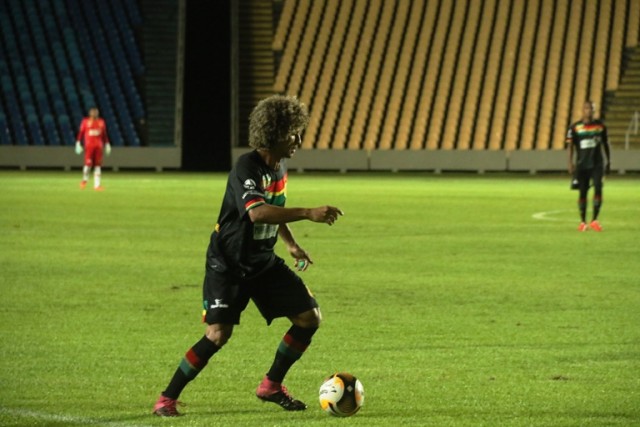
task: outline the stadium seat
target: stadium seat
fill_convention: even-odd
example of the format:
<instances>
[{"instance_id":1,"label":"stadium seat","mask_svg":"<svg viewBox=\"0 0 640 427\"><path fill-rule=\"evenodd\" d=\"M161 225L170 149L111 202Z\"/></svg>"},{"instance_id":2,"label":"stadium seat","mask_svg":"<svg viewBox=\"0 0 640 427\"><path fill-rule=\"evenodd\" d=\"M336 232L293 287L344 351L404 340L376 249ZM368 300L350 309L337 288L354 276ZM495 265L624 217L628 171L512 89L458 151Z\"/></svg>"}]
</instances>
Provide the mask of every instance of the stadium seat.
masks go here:
<instances>
[{"instance_id":1,"label":"stadium seat","mask_svg":"<svg viewBox=\"0 0 640 427\"><path fill-rule=\"evenodd\" d=\"M320 61L315 61L314 67L309 69L309 63L314 42L316 39L319 29L320 21L323 16L323 11L325 2L312 2L309 14L309 19L305 24L304 31L300 36L301 38L297 55L292 67L287 90L287 93L295 95L299 94L304 80L309 81L317 81ZM322 39L317 42L320 44L326 43Z\"/></svg>"},{"instance_id":2,"label":"stadium seat","mask_svg":"<svg viewBox=\"0 0 640 427\"><path fill-rule=\"evenodd\" d=\"M476 49L476 36L480 22L481 2L471 1L468 6L464 25L464 29L458 52L458 59L455 65L449 101L446 107L446 117L443 122L443 131L442 135L441 149L449 150L456 149L458 142L458 131L461 126L460 119L465 100L471 104L472 95L474 89L469 87L471 69L473 54ZM491 21L492 16L487 14L482 17L485 20Z\"/></svg>"},{"instance_id":3,"label":"stadium seat","mask_svg":"<svg viewBox=\"0 0 640 427\"><path fill-rule=\"evenodd\" d=\"M416 116L416 109L418 104L422 79L425 71L429 50L432 44L432 35L439 6L439 2L427 2L423 11L422 17L422 21L417 38L417 42L413 56L410 61L411 65L404 94L404 101L399 116L397 128L393 143L393 148L397 150L403 150L410 147L411 141L411 124Z\"/></svg>"},{"instance_id":4,"label":"stadium seat","mask_svg":"<svg viewBox=\"0 0 640 427\"><path fill-rule=\"evenodd\" d=\"M453 8L453 15L450 28L447 35L447 47L443 54L440 75L435 93L433 106L427 133L427 148L434 149L438 149L442 147L442 140L444 123L446 118L448 105L451 98L451 92L454 81L455 68L459 50L463 37L463 32L467 8L467 2L462 1L454 3ZM446 148L450 148L447 144Z\"/></svg>"},{"instance_id":5,"label":"stadium seat","mask_svg":"<svg viewBox=\"0 0 640 427\"><path fill-rule=\"evenodd\" d=\"M555 0L541 0L539 7L539 11L540 17L535 28L536 30L534 44L539 47L533 50L533 55L529 68L530 70L525 88L526 105L522 113L522 117L513 124L513 128L519 128L517 133L518 149L523 150L531 150L535 148L537 133L540 129L540 112L541 108L540 104L543 92L543 85L545 77L545 72L548 68L547 64L549 55L548 51L550 43L550 37L552 30Z\"/></svg>"},{"instance_id":6,"label":"stadium seat","mask_svg":"<svg viewBox=\"0 0 640 427\"><path fill-rule=\"evenodd\" d=\"M516 67L516 62L519 42L522 31L525 14L523 8L522 3L513 3L511 9L511 14L509 20L509 29L507 35L501 67L499 73L499 79L495 96L494 108L490 116L491 124L489 128L488 141L488 149L493 150L502 150L504 146L506 120L510 97L512 91Z\"/></svg>"},{"instance_id":7,"label":"stadium seat","mask_svg":"<svg viewBox=\"0 0 640 427\"><path fill-rule=\"evenodd\" d=\"M60 132L61 141L62 145L70 145L74 144L77 136L73 130L70 121L69 117L66 115L58 115L58 128Z\"/></svg>"},{"instance_id":8,"label":"stadium seat","mask_svg":"<svg viewBox=\"0 0 640 427\"><path fill-rule=\"evenodd\" d=\"M36 115L32 113L27 113L27 126L29 131L29 135L31 140L34 145L39 146L45 145L38 119Z\"/></svg>"},{"instance_id":9,"label":"stadium seat","mask_svg":"<svg viewBox=\"0 0 640 427\"><path fill-rule=\"evenodd\" d=\"M375 141L367 143L365 139L367 128L367 120L375 94L375 85L381 73L382 55L386 41L386 37L391 27L393 12L396 5L396 1L372 1L369 7L372 7L380 11L378 27L374 33L370 51L368 53L368 63L360 91L348 143L349 149L362 149L368 146L375 145Z\"/></svg>"},{"instance_id":10,"label":"stadium seat","mask_svg":"<svg viewBox=\"0 0 640 427\"><path fill-rule=\"evenodd\" d=\"M556 102L558 91L558 83L560 79L561 71L561 64L564 56L565 32L568 20L568 4L564 2L557 2L553 11L553 28L550 36L549 51L547 55L546 72L544 79L537 131L535 139L535 148L538 150L548 150L552 145L552 135L554 112L554 106Z\"/></svg>"},{"instance_id":11,"label":"stadium seat","mask_svg":"<svg viewBox=\"0 0 640 427\"><path fill-rule=\"evenodd\" d=\"M0 33L4 41L0 45L0 73L7 106L6 124L14 144L65 144L67 139L52 130L57 128L53 115L67 118L62 120L65 126L75 127L90 105L95 105L94 91L105 89L118 92L113 97L128 100L128 106L122 116L116 117L110 105L101 107L110 117L117 134L118 125L117 120L126 121L132 129L134 121L144 117L144 108L139 92L135 87L131 67L135 65L137 70L143 70L139 53L132 28L143 23L136 0L119 0L97 7L98 0L52 0L45 2L34 0L7 0L0 3ZM104 55L100 59L109 69L108 78L115 84L110 87L104 84L104 75L91 75L96 70L89 70L85 65L87 60L102 55L95 52L92 43L93 35L98 42ZM117 43L117 49L111 50L100 33L95 32L95 28L101 28ZM104 13L104 20L98 22L96 9ZM130 84L120 87L117 83L119 79ZM72 126L68 122L69 113L74 117ZM91 32L87 27L87 21L93 26ZM111 96L103 96L108 102Z\"/></svg>"},{"instance_id":12,"label":"stadium seat","mask_svg":"<svg viewBox=\"0 0 640 427\"><path fill-rule=\"evenodd\" d=\"M333 133L340 107L340 103L344 96L344 90L347 78L347 69L341 65L352 63L355 46L348 42L349 30L353 28L358 28L357 24L351 18L357 9L361 17L364 8L362 3L354 2L343 2L339 11L335 29L329 49L342 52L340 56L335 56L334 60L325 62L325 68L319 82L318 90L327 94L324 98L325 110L321 121L323 125L318 128L316 143L316 147L322 149L331 148Z\"/></svg>"},{"instance_id":13,"label":"stadium seat","mask_svg":"<svg viewBox=\"0 0 640 427\"><path fill-rule=\"evenodd\" d=\"M7 118L4 113L0 112L0 145L12 145L11 133L8 124Z\"/></svg>"},{"instance_id":14,"label":"stadium seat","mask_svg":"<svg viewBox=\"0 0 640 427\"><path fill-rule=\"evenodd\" d=\"M61 145L61 140L53 116L50 114L45 114L43 117L43 126L45 131L46 139L49 145L53 145L57 146Z\"/></svg>"},{"instance_id":15,"label":"stadium seat","mask_svg":"<svg viewBox=\"0 0 640 427\"><path fill-rule=\"evenodd\" d=\"M558 95L555 110L555 118L552 138L552 148L557 149L562 149L565 145L565 139L568 127L572 120L571 115L571 104L574 85L574 74L577 66L575 58L568 57L564 55L558 91ZM582 0L572 3L570 12L568 18L568 24L569 28L579 28L582 24L581 16L583 12L582 7ZM568 31L567 34L563 52L577 52L581 41L577 31Z\"/></svg>"},{"instance_id":16,"label":"stadium seat","mask_svg":"<svg viewBox=\"0 0 640 427\"><path fill-rule=\"evenodd\" d=\"M470 65L468 86L466 90L466 96L463 103L463 109L458 124L457 136L448 136L455 139L455 147L459 150L467 150L473 147L472 136L479 140L478 144L483 146L486 138L486 126L485 133L476 132L479 124L477 119L482 88L483 84L494 87L495 75L490 75L485 71L488 67L487 60L493 30L498 38L503 37L503 22L499 21L500 17L496 18L498 4L497 0L489 0L484 3L481 13L481 19L478 29L478 34L473 53L472 61ZM451 134L451 129L447 129L448 133ZM476 126L469 125L476 122Z\"/></svg>"},{"instance_id":17,"label":"stadium seat","mask_svg":"<svg viewBox=\"0 0 640 427\"><path fill-rule=\"evenodd\" d=\"M370 51L376 28L376 24L381 10L381 5L379 1L368 2L367 13L363 18L361 23L362 27L362 31L350 68L349 66L350 75L346 84L345 93L333 138L332 146L336 149L355 148L355 145L349 147L351 125L355 114L362 82L365 77L365 72L369 55L364 53Z\"/></svg>"}]
</instances>

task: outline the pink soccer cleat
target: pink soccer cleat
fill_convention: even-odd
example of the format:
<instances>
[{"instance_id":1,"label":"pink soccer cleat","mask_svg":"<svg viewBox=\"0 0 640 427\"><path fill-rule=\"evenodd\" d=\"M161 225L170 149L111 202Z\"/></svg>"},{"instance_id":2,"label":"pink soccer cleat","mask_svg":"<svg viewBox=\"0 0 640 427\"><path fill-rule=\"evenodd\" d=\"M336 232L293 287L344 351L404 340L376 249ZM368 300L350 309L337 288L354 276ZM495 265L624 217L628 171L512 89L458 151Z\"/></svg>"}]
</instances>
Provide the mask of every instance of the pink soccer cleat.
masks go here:
<instances>
[{"instance_id":1,"label":"pink soccer cleat","mask_svg":"<svg viewBox=\"0 0 640 427\"><path fill-rule=\"evenodd\" d=\"M175 399L169 398L161 395L158 399L154 407L153 413L158 416L165 417L176 417L181 415L176 408L176 404L182 404Z\"/></svg>"},{"instance_id":2,"label":"pink soccer cleat","mask_svg":"<svg viewBox=\"0 0 640 427\"><path fill-rule=\"evenodd\" d=\"M307 409L307 405L291 396L286 388L282 384L271 381L266 377L265 377L256 390L256 396L264 402L272 402L277 404L287 411L298 411Z\"/></svg>"}]
</instances>

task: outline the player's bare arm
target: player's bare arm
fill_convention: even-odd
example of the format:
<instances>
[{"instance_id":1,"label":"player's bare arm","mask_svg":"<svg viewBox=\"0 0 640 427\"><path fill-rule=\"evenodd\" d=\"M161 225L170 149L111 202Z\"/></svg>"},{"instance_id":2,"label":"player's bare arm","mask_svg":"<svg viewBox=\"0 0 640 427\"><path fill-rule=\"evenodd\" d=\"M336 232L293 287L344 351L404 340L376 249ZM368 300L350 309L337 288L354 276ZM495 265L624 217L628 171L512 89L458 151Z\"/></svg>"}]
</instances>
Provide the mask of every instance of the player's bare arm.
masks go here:
<instances>
[{"instance_id":1,"label":"player's bare arm","mask_svg":"<svg viewBox=\"0 0 640 427\"><path fill-rule=\"evenodd\" d=\"M296 261L296 269L299 271L305 271L313 262L307 252L301 247L297 243L294 238L290 228L287 224L280 224L278 232L279 236L286 246L289 253Z\"/></svg>"},{"instance_id":2,"label":"player's bare arm","mask_svg":"<svg viewBox=\"0 0 640 427\"><path fill-rule=\"evenodd\" d=\"M608 176L610 174L611 160L610 146L608 141L608 137L605 137L603 141L603 147L605 152L606 158L605 172Z\"/></svg>"},{"instance_id":3,"label":"player's bare arm","mask_svg":"<svg viewBox=\"0 0 640 427\"><path fill-rule=\"evenodd\" d=\"M575 169L575 167L573 161L573 144L569 144L568 149L568 170L570 174L573 174Z\"/></svg>"},{"instance_id":4,"label":"player's bare arm","mask_svg":"<svg viewBox=\"0 0 640 427\"><path fill-rule=\"evenodd\" d=\"M339 208L331 206L323 206L315 208L286 208L268 204L264 204L249 210L249 216L252 222L256 223L273 224L285 224L302 220L308 220L319 223L325 223L332 226L343 213Z\"/></svg>"}]
</instances>

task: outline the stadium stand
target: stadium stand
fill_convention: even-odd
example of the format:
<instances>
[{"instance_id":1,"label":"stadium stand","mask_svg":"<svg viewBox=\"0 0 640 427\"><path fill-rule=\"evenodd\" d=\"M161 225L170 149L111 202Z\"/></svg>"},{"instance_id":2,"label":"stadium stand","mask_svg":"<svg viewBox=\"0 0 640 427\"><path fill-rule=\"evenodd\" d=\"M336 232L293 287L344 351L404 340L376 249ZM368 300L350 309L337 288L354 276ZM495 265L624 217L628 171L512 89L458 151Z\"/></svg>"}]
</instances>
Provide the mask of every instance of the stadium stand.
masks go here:
<instances>
[{"instance_id":1,"label":"stadium stand","mask_svg":"<svg viewBox=\"0 0 640 427\"><path fill-rule=\"evenodd\" d=\"M362 84L357 96L358 102L355 111L354 119L349 134L349 148L354 149L359 149L364 148L364 139L368 121L369 113L374 99L376 88L376 84L379 78L387 40L387 36L392 26L392 21L396 4L396 1L374 1L370 6L379 11L377 22L377 27L373 35L373 43L370 51L360 53L368 56L366 69L364 73ZM308 145L313 144L313 140L305 135L305 141Z\"/></svg>"},{"instance_id":2,"label":"stadium stand","mask_svg":"<svg viewBox=\"0 0 640 427\"><path fill-rule=\"evenodd\" d=\"M420 90L432 41L436 18L438 13L439 5L435 2L428 2L423 13L423 17L418 35L418 40L412 57L410 63L411 70L405 88L403 104L398 112L399 120L398 131L391 147L386 147L401 150L409 149L411 130L411 123L414 121L416 109L419 101ZM393 138L393 131L386 126L384 128L388 139ZM402 114L402 112L413 112L409 114Z\"/></svg>"},{"instance_id":3,"label":"stadium stand","mask_svg":"<svg viewBox=\"0 0 640 427\"><path fill-rule=\"evenodd\" d=\"M127 9L127 16L142 41L141 46L145 53L144 60L144 86L146 110L147 114L144 126L140 126L142 131L147 133L146 138L150 146L166 147L175 146L175 125L178 69L176 65L178 46L177 36L178 30L178 23L176 17L180 14L178 4L175 0L139 0L140 11L132 3ZM141 20L140 13L144 14L144 24L140 26ZM132 0L123 0L127 6Z\"/></svg>"},{"instance_id":4,"label":"stadium stand","mask_svg":"<svg viewBox=\"0 0 640 427\"><path fill-rule=\"evenodd\" d=\"M347 27L348 34L345 34L345 42L342 48L342 51L336 65L337 69L332 85L335 89L330 92L330 97L327 101L327 107L325 119L319 133L318 144L318 148L331 148L338 149L336 145L332 144L334 140L334 132L336 127L337 115L341 107L341 103L346 99L345 92L347 85L351 68L343 65L346 64L353 64L357 45L356 41L357 39L356 34L360 31L366 7L366 2L362 0L357 0L354 4Z\"/></svg>"},{"instance_id":5,"label":"stadium stand","mask_svg":"<svg viewBox=\"0 0 640 427\"><path fill-rule=\"evenodd\" d=\"M448 30L448 34L446 48L443 55L440 74L434 96L433 106L431 110L431 116L427 132L427 148L433 149L442 148L442 131L445 119L448 113L447 109L451 98L451 91L454 83L455 67L459 57L460 49L463 43L463 37L465 21L469 8L468 1L461 1L453 3L453 16L451 24ZM447 141L444 149L450 148Z\"/></svg>"},{"instance_id":6,"label":"stadium stand","mask_svg":"<svg viewBox=\"0 0 640 427\"><path fill-rule=\"evenodd\" d=\"M388 104L384 114L384 122L381 122L380 142L378 148L386 150L393 148L396 137L392 130L396 128L402 111L402 104L405 97L415 95L407 93L407 87L411 79L410 74L412 70L411 63L416 54L418 43L417 43L423 19L424 11L426 4L422 2L412 2L409 9L408 5L400 4L407 9L403 12L408 14L407 30L404 35L404 39L399 48L399 57L396 65L395 74L392 78L392 85Z\"/></svg>"},{"instance_id":7,"label":"stadium stand","mask_svg":"<svg viewBox=\"0 0 640 427\"><path fill-rule=\"evenodd\" d=\"M409 3L400 1L396 5L395 14L392 26L402 26L407 31L403 32L391 31L387 42L386 51L382 62L374 101L371 107L369 121L365 134L364 149L375 149L379 147L380 129L386 118L393 120L394 115L385 108L398 108L400 94L396 93L395 104L391 96L392 80L400 78L398 73L406 73L407 64L405 70L397 69L398 66L402 66L402 55L406 54L402 49L403 44L411 51L415 42L415 38L402 39L407 34L411 36L412 29L415 33L416 20L412 28L409 18L410 7Z\"/></svg>"},{"instance_id":8,"label":"stadium stand","mask_svg":"<svg viewBox=\"0 0 640 427\"><path fill-rule=\"evenodd\" d=\"M274 53L272 49L274 32L273 16L273 5L271 1L257 0L243 0L238 2L239 13L242 17L239 23L239 117L241 117L241 125L239 129L239 139L247 144L248 138L248 118L251 111L256 104L260 100L274 93L274 70L275 66Z\"/></svg>"},{"instance_id":9,"label":"stadium stand","mask_svg":"<svg viewBox=\"0 0 640 427\"><path fill-rule=\"evenodd\" d=\"M536 134L535 130L538 128L540 109L538 108L529 109L528 105L539 106L542 95L542 87L544 76L545 67L548 57L550 35L552 31L553 17L553 4L556 2L552 0L542 0L539 10L539 20L535 23L536 35L534 39L535 47L531 48L533 52L527 84L522 84L525 92L524 97L521 120L516 119L512 124L510 129L514 130L513 140L517 142L519 150L530 150L534 148ZM509 139L509 132L507 136Z\"/></svg>"},{"instance_id":10,"label":"stadium stand","mask_svg":"<svg viewBox=\"0 0 640 427\"><path fill-rule=\"evenodd\" d=\"M360 36L356 43L356 48L350 67L344 67L349 73L347 85L339 116L338 121L334 134L332 148L341 150L347 148L350 135L351 123L355 114L359 91L365 74L364 71L368 64L369 56L360 52L368 52L370 48L380 12L381 2L366 2L367 6L366 13L359 22L360 26ZM358 21L355 22L354 27L358 26Z\"/></svg>"},{"instance_id":11,"label":"stadium stand","mask_svg":"<svg viewBox=\"0 0 640 427\"><path fill-rule=\"evenodd\" d=\"M503 56L512 4L511 0L500 0L497 5L497 10L492 34L488 52L486 56L486 68L484 73L477 77L482 80L481 95L476 120L468 123L475 123L475 128L470 125L464 127L460 130L464 134L470 132L473 128L473 150L485 150L487 147L487 135L489 135L490 129L492 109L496 102L496 95L499 76L499 71ZM462 140L467 139L463 137Z\"/></svg>"},{"instance_id":12,"label":"stadium stand","mask_svg":"<svg viewBox=\"0 0 640 427\"><path fill-rule=\"evenodd\" d=\"M498 82L497 91L495 95L496 99L493 110L489 114L491 121L490 130L487 136L487 145L489 150L499 150L503 148L504 135L508 106L510 95L513 89L513 84L516 67L517 50L521 37L523 26L523 13L521 4L512 4L507 37L507 43L502 52L500 57L494 57L494 60L501 60L502 65L498 71L500 78Z\"/></svg>"},{"instance_id":13,"label":"stadium stand","mask_svg":"<svg viewBox=\"0 0 640 427\"><path fill-rule=\"evenodd\" d=\"M541 106L539 114L537 137L535 139L535 148L541 150L547 150L552 144L552 134L554 113L554 109L547 106L553 106L558 95L558 83L561 70L561 63L564 53L564 36L567 25L568 2L557 2L552 16L553 20L553 28L550 37L550 43L547 58L547 71L544 77L544 83L541 87L542 93Z\"/></svg>"},{"instance_id":14,"label":"stadium stand","mask_svg":"<svg viewBox=\"0 0 640 427\"><path fill-rule=\"evenodd\" d=\"M422 85L415 113L415 119L412 127L410 147L415 150L425 148L425 136L427 131L430 114L432 109L436 85L439 78L441 67L441 60L444 50L450 22L452 10L452 2L440 2L436 21L442 25L435 25L434 32L432 36L433 41L430 49L422 80ZM432 149L437 148L432 145L426 147Z\"/></svg>"},{"instance_id":15,"label":"stadium stand","mask_svg":"<svg viewBox=\"0 0 640 427\"><path fill-rule=\"evenodd\" d=\"M75 142L75 129L90 106L97 105L108 124L111 141L115 145L140 146L140 139L134 123L145 118L144 102L134 81L145 72L141 55L133 33L133 27L142 23L136 0L116 0L109 2L94 0L7 0L0 2L0 22L2 37L0 70L2 82L2 96L1 103L4 125L2 144L45 146L69 145Z\"/></svg>"},{"instance_id":16,"label":"stadium stand","mask_svg":"<svg viewBox=\"0 0 640 427\"><path fill-rule=\"evenodd\" d=\"M620 147L640 100L640 3L636 0L461 0L454 2L446 0L238 0L239 86L238 90L239 146L247 146L247 117L257 101L275 92L297 95L309 106L311 121L303 139L303 148L352 152L434 152L469 152L470 159L479 152L551 152L563 149L567 125L580 117L583 100L590 97L600 106L614 144ZM5 0L0 3L0 146L63 146L72 144L78 123L90 105L97 104L108 123L114 145L174 145L177 32L175 0ZM143 139L141 121L155 122Z\"/></svg>"},{"instance_id":17,"label":"stadium stand","mask_svg":"<svg viewBox=\"0 0 640 427\"><path fill-rule=\"evenodd\" d=\"M569 1L533 0L525 2L511 0L445 1L369 1L364 4L359 0L308 2L300 0L283 0L283 10L271 45L282 56L273 88L275 92L297 95L310 106L312 120L303 142L303 148L369 150L564 150L564 137L569 123L579 118L583 101L589 97L599 105L615 99L632 98L632 92L606 94L619 87L623 54L638 43L640 2L628 0ZM349 67L335 67L336 60L339 64L349 63Z\"/></svg>"},{"instance_id":18,"label":"stadium stand","mask_svg":"<svg viewBox=\"0 0 640 427\"><path fill-rule=\"evenodd\" d=\"M480 20L480 14L482 7L482 3L472 1L468 6L464 29L468 36L463 38L458 55L451 92L451 97L449 103L446 107L446 116L443 133L441 148L447 150L455 148L457 143L458 128L466 126L460 120L465 99L469 105L473 105L472 96L473 89L469 85L470 79L473 72L471 68L473 55L476 50L476 44ZM483 16L483 19L491 19L491 15Z\"/></svg>"},{"instance_id":19,"label":"stadium stand","mask_svg":"<svg viewBox=\"0 0 640 427\"><path fill-rule=\"evenodd\" d=\"M520 141L519 139L521 130L529 132L532 130L526 129L522 129L522 121L525 115L525 110L533 110L538 107L534 103L527 104L527 84L533 70L532 63L532 58L537 51L541 51L544 49L538 49L536 41L540 27L540 0L532 0L525 3L521 3L517 6L523 8L522 12L529 18L524 20L524 26L517 52L518 57L515 69L515 74L513 84L513 89L510 95L508 114L507 116L505 137L502 147L508 151L518 150ZM545 28L539 33L546 32ZM544 51L539 54L543 55Z\"/></svg>"},{"instance_id":20,"label":"stadium stand","mask_svg":"<svg viewBox=\"0 0 640 427\"><path fill-rule=\"evenodd\" d=\"M464 98L460 100L463 107L460 128L454 127L454 122L451 122L447 128L447 133L451 139L455 140L457 150L466 150L471 148L472 143L471 138L474 133L471 124L476 122L476 117L478 113L478 102L484 76L486 76L487 64L487 56L489 49L489 45L491 32L496 25L496 10L498 3L496 0L485 0L480 16L482 17L479 27L476 44L473 50L468 79L468 86L463 94Z\"/></svg>"},{"instance_id":21,"label":"stadium stand","mask_svg":"<svg viewBox=\"0 0 640 427\"><path fill-rule=\"evenodd\" d=\"M319 48L335 53L333 54L324 56L320 73L315 82L314 95L312 95L314 100L314 108L310 110L309 124L305 132L305 139L309 139L313 140L320 139L321 126L321 122L325 122L327 118L324 114L332 81L335 77L338 66L339 53L345 37L347 24L350 14L350 8L353 2L340 2L337 0L327 0L327 13L329 13L335 23L332 32L331 37L328 37L329 30L324 32L328 36L322 40L326 41L326 45ZM316 148L327 148L319 140Z\"/></svg>"}]
</instances>

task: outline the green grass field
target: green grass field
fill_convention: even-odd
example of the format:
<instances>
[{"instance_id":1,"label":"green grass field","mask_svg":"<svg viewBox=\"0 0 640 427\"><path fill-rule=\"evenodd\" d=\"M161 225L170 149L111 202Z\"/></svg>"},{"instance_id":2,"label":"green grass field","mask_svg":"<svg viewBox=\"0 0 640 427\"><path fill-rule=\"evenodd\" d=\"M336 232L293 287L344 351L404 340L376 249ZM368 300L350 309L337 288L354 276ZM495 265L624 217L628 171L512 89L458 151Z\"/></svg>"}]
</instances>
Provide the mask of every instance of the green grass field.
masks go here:
<instances>
[{"instance_id":1,"label":"green grass field","mask_svg":"<svg viewBox=\"0 0 640 427\"><path fill-rule=\"evenodd\" d=\"M325 320L307 353L290 371L286 383L293 394L311 406L305 413L290 413L255 399L254 390L270 364L288 322L280 320L268 327L251 304L229 343L182 395L184 418L160 419L151 415L152 406L187 349L202 336L201 291L206 245L216 219L227 176L222 174L138 173L104 173L105 193L78 190L79 172L1 171L0 176L0 293L0 425L5 426L396 426L640 426L640 180L636 177L611 177L606 183L601 221L606 231L577 233L576 193L568 190L568 177L536 176L436 176L429 174L292 174L289 181L288 206L338 205L346 214L334 227L306 222L291 224L297 239L313 256L316 264L302 275L321 305ZM316 395L323 378L336 371L348 371L362 379L366 394L365 407L351 419L333 419L321 412Z\"/></svg>"}]
</instances>

